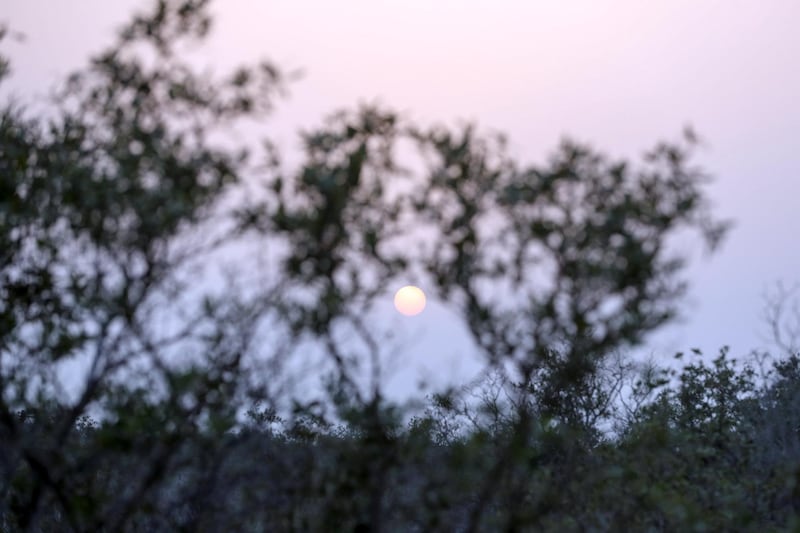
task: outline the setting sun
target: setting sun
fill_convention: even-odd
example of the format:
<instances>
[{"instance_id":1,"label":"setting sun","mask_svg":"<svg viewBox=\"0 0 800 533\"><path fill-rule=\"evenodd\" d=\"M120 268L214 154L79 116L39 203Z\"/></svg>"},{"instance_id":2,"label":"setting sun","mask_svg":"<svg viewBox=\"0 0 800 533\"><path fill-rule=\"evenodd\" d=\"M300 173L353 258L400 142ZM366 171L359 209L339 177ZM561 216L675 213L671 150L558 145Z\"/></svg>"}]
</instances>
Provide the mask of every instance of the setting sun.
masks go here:
<instances>
[{"instance_id":1,"label":"setting sun","mask_svg":"<svg viewBox=\"0 0 800 533\"><path fill-rule=\"evenodd\" d=\"M394 304L397 311L406 316L413 316L422 312L426 305L426 298L424 293L419 287L409 285L403 287L397 291L394 297Z\"/></svg>"}]
</instances>

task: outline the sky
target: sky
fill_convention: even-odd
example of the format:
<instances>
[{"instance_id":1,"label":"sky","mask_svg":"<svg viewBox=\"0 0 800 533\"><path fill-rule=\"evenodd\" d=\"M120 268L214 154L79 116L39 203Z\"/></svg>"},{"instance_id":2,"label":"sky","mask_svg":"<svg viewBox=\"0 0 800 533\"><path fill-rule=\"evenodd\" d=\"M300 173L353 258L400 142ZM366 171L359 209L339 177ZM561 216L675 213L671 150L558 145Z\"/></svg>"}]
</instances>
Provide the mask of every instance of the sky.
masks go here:
<instances>
[{"instance_id":1,"label":"sky","mask_svg":"<svg viewBox=\"0 0 800 533\"><path fill-rule=\"evenodd\" d=\"M651 335L646 350L659 358L697 346L710 354L727 344L735 357L768 346L760 316L764 291L777 282L800 283L800 254L797 250L797 207L800 202L800 70L797 66L800 39L795 26L800 17L800 2L727 0L643 2L636 0L548 1L528 0L259 0L219 0L213 5L217 18L212 40L204 53L210 63L223 67L266 57L285 68L304 72L272 118L270 133L285 152L298 148L297 130L317 125L327 113L365 101L386 104L421 122L443 121L452 125L467 120L508 135L513 153L524 162L541 162L564 136L587 142L614 156L636 157L658 140L675 138L690 124L706 142L696 160L716 179L708 191L718 214L736 223L720 252L708 257L699 244L685 247L693 259L687 275L692 287L682 307L682 320ZM1 0L0 19L26 35L26 42L5 47L15 63L11 90L20 95L41 95L61 77L82 64L91 52L108 43L114 31L142 1L126 0ZM463 331L450 312L430 301L421 321L405 323L409 344L426 353L446 347L440 361L419 360L429 370L468 376L470 365L461 358Z\"/></svg>"}]
</instances>

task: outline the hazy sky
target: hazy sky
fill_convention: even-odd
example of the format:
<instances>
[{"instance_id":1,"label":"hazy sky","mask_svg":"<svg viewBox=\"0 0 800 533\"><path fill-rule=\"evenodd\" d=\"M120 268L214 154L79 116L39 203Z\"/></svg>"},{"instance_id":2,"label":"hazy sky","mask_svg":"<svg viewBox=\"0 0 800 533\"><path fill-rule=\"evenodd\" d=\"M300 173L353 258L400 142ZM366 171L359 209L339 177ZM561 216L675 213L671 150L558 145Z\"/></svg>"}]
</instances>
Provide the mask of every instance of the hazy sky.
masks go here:
<instances>
[{"instance_id":1,"label":"hazy sky","mask_svg":"<svg viewBox=\"0 0 800 533\"><path fill-rule=\"evenodd\" d=\"M690 276L692 288L684 309L684 323L665 329L651 339L652 350L663 355L697 346L711 352L728 343L736 356L766 344L757 332L763 328L759 318L762 291L773 281L800 282L798 206L800 202L800 35L797 31L800 9L799 1L671 1L353 0L217 0L214 9L219 15L207 58L220 67L265 56L286 68L301 68L305 73L274 117L273 131L284 150L296 148L295 129L316 124L328 112L365 101L390 105L421 121L466 119L509 134L515 154L525 161L540 161L565 134L617 156L635 156L661 138L675 138L688 123L708 142L698 160L716 179L710 191L719 213L737 223L721 252L708 260L696 246ZM134 7L149 3L129 0L0 0L0 18L27 35L27 42L4 47L12 56L16 74L11 84L17 93L40 94L105 42ZM416 345L448 346L457 365L457 349L446 340L460 331L445 311L433 305L423 315L428 319L411 327L425 332Z\"/></svg>"}]
</instances>

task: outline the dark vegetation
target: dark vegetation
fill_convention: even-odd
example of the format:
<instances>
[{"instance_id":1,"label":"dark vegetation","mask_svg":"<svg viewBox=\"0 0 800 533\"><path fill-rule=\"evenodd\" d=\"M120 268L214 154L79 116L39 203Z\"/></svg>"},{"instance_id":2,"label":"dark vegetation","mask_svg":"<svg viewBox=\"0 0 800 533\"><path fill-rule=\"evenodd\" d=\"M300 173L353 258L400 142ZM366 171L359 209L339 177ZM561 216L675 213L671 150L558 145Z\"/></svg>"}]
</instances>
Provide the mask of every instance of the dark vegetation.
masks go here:
<instances>
[{"instance_id":1,"label":"dark vegetation","mask_svg":"<svg viewBox=\"0 0 800 533\"><path fill-rule=\"evenodd\" d=\"M117 42L55 91L51 116L37 117L12 100L0 109L0 531L604 531L783 530L797 527L800 462L800 366L787 309L792 294L780 293L767 309L780 356L735 361L724 349L714 358L679 353L679 364L639 364L626 354L675 316L684 287L682 259L668 246L672 236L695 230L712 251L727 230L709 211L703 172L691 163L694 136L658 145L639 162L615 161L580 143L564 142L544 166L521 166L506 153L502 137L482 134L477 128L419 127L386 110L372 107L337 114L317 130L303 133L304 157L297 171L286 172L268 141L245 151L226 136L245 120L261 122L285 88L286 76L269 62L214 78L183 57L184 43L203 39L211 25L204 0L165 0L121 30ZM431 296L459 313L487 366L479 381L400 404L387 399L381 385L392 340L370 318L373 304L408 279L421 281ZM311 373L318 382L297 381Z\"/></svg>"}]
</instances>

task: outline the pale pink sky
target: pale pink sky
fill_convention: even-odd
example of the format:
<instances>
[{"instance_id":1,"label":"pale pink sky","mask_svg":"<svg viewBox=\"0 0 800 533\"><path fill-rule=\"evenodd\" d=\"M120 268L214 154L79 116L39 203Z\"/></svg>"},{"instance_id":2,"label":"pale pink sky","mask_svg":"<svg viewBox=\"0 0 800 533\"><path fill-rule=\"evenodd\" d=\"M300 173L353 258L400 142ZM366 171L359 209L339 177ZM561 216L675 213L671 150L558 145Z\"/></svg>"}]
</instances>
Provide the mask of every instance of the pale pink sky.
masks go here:
<instances>
[{"instance_id":1,"label":"pale pink sky","mask_svg":"<svg viewBox=\"0 0 800 533\"><path fill-rule=\"evenodd\" d=\"M207 58L220 67L265 56L288 68L302 68L305 73L274 117L273 130L284 149L294 148L296 128L315 125L327 112L364 101L385 103L421 121L468 119L509 134L514 152L523 160L538 161L566 134L619 156L635 156L658 139L675 136L689 123L709 142L699 161L717 178L711 192L721 215L735 218L737 225L721 252L709 261L698 254L691 270L692 291L685 308L686 323L668 328L652 339L658 354L698 346L710 351L729 343L737 356L765 344L758 335L761 291L772 281L800 282L800 254L798 247L800 192L800 31L800 2L789 0L648 1L380 0L217 0L214 9L220 16ZM140 0L4 0L0 17L28 36L27 43L6 47L15 61L16 76L11 84L17 92L44 92L53 81L81 63L88 53L109 40L112 31ZM448 331L446 313L432 307L427 334L435 344L438 327Z\"/></svg>"}]
</instances>

